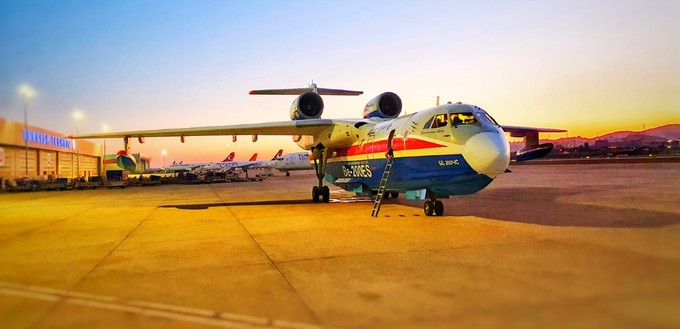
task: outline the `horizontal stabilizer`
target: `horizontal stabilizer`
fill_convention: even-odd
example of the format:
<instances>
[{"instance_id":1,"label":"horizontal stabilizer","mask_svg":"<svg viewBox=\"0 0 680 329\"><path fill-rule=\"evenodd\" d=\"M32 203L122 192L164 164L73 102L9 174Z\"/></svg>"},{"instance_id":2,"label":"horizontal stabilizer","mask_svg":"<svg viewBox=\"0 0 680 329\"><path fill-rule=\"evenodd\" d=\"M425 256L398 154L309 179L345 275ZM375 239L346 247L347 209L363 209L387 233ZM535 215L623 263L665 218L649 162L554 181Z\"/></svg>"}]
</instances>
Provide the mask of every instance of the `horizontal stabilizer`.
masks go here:
<instances>
[{"instance_id":1,"label":"horizontal stabilizer","mask_svg":"<svg viewBox=\"0 0 680 329\"><path fill-rule=\"evenodd\" d=\"M251 90L249 93L251 95L298 95L302 94L306 92L314 92L320 95L350 96L355 96L363 94L363 91L357 91L338 89L321 88L317 88L316 84L312 83L309 87L303 88L274 89Z\"/></svg>"},{"instance_id":2,"label":"horizontal stabilizer","mask_svg":"<svg viewBox=\"0 0 680 329\"><path fill-rule=\"evenodd\" d=\"M321 95L325 95L346 96L357 96L363 94L363 91L354 91L350 90L334 89L322 88L318 88L318 94Z\"/></svg>"}]
</instances>

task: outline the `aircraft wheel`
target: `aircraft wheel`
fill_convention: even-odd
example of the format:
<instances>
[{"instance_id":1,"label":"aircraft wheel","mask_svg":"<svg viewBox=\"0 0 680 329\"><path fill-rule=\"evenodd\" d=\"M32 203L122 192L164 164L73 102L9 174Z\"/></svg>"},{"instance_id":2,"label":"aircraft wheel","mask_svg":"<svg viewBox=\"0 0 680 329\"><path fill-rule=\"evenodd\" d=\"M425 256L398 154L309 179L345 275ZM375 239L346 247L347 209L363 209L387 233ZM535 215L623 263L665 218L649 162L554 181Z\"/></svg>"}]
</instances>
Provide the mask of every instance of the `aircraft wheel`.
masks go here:
<instances>
[{"instance_id":1,"label":"aircraft wheel","mask_svg":"<svg viewBox=\"0 0 680 329\"><path fill-rule=\"evenodd\" d=\"M314 186L312 189L312 199L314 203L319 202L319 198L321 193L320 194L320 190L318 186Z\"/></svg>"},{"instance_id":2,"label":"aircraft wheel","mask_svg":"<svg viewBox=\"0 0 680 329\"><path fill-rule=\"evenodd\" d=\"M290 172L286 172L285 176L288 176L286 177L290 176Z\"/></svg>"},{"instance_id":3,"label":"aircraft wheel","mask_svg":"<svg viewBox=\"0 0 680 329\"><path fill-rule=\"evenodd\" d=\"M444 211L444 206L442 202L443 201L437 200L435 201L434 202L434 214L437 216L442 216Z\"/></svg>"},{"instance_id":4,"label":"aircraft wheel","mask_svg":"<svg viewBox=\"0 0 680 329\"><path fill-rule=\"evenodd\" d=\"M428 200L426 201L425 201L423 206L424 212L426 216L432 216L434 212L434 206L432 202Z\"/></svg>"},{"instance_id":5,"label":"aircraft wheel","mask_svg":"<svg viewBox=\"0 0 680 329\"><path fill-rule=\"evenodd\" d=\"M391 197L394 198L398 198L399 194L399 192L391 192Z\"/></svg>"},{"instance_id":6,"label":"aircraft wheel","mask_svg":"<svg viewBox=\"0 0 680 329\"><path fill-rule=\"evenodd\" d=\"M322 197L324 203L328 203L330 199L330 191L328 186L323 186L320 191L320 193Z\"/></svg>"}]
</instances>

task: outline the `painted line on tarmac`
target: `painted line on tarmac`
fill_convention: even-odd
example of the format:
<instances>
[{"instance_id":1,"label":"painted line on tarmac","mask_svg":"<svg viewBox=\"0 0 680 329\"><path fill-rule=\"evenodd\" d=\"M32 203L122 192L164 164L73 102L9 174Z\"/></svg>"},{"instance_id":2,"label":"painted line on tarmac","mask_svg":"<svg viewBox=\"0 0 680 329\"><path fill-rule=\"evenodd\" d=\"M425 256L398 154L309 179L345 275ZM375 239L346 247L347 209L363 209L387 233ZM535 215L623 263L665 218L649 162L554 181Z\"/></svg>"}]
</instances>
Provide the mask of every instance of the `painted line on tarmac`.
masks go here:
<instances>
[{"instance_id":1,"label":"painted line on tarmac","mask_svg":"<svg viewBox=\"0 0 680 329\"><path fill-rule=\"evenodd\" d=\"M328 329L328 327L253 316L207 310L142 301L130 301L112 297L33 286L4 282L0 281L0 294L5 295L47 301L57 303L64 303L114 311L186 322L232 329L251 329L262 328L285 329Z\"/></svg>"}]
</instances>

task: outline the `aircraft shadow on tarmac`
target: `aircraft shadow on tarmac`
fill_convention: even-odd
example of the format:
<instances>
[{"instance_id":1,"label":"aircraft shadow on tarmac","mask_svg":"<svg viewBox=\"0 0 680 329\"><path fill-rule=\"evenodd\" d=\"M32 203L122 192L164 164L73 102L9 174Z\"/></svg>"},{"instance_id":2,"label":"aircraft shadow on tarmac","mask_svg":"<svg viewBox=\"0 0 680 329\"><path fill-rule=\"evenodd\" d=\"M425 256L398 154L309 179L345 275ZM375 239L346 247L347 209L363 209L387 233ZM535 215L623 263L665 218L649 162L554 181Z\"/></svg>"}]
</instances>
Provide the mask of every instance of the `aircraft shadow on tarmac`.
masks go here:
<instances>
[{"instance_id":1,"label":"aircraft shadow on tarmac","mask_svg":"<svg viewBox=\"0 0 680 329\"><path fill-rule=\"evenodd\" d=\"M507 189L488 189L472 195L462 196L454 196L449 199L442 199L446 203L444 216L474 216L497 220L550 226L636 228L657 227L671 225L680 223L680 216L675 214L653 211L635 209L607 207L594 205L584 205L557 201L561 197L579 194L590 191L583 190L576 192L565 189L553 188L509 188ZM184 204L162 205L161 208L173 208L187 210L202 210L214 207L279 205L312 204L312 200L306 199L298 200L269 200L238 202L226 202L195 204ZM401 197L397 199L385 199L384 204L396 203L418 208L422 207L422 201L408 201ZM341 199L331 199L331 202L345 202ZM349 197L348 201L357 201Z\"/></svg>"},{"instance_id":2,"label":"aircraft shadow on tarmac","mask_svg":"<svg viewBox=\"0 0 680 329\"><path fill-rule=\"evenodd\" d=\"M618 208L593 205L585 205L558 201L558 198L584 193L590 191L582 190L577 192L555 188L509 188L507 189L489 189L474 195L452 197L446 201L445 216L475 216L497 220L552 226L635 228L657 227L671 225L680 223L680 217L676 214L654 211L625 208Z\"/></svg>"},{"instance_id":3,"label":"aircraft shadow on tarmac","mask_svg":"<svg viewBox=\"0 0 680 329\"><path fill-rule=\"evenodd\" d=\"M222 202L214 203L192 204L187 204L165 205L160 206L160 208L174 208L186 210L202 210L214 207L246 206L278 205L310 204L313 203L312 200L307 199L303 200L266 200L258 201L236 202Z\"/></svg>"}]
</instances>

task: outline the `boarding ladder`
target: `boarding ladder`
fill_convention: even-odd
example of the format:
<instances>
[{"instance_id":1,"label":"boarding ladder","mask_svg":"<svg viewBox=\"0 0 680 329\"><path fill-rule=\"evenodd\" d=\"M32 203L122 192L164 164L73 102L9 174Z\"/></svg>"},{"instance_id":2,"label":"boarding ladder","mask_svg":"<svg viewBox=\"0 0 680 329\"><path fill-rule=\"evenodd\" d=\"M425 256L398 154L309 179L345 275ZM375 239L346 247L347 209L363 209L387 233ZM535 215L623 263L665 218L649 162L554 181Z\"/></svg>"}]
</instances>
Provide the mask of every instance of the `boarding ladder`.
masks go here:
<instances>
[{"instance_id":1,"label":"boarding ladder","mask_svg":"<svg viewBox=\"0 0 680 329\"><path fill-rule=\"evenodd\" d=\"M386 192L385 191L388 180L392 166L393 158L391 154L387 156L387 162L382 176L374 203L372 211L372 217L378 217L378 213L379 213L383 197Z\"/></svg>"}]
</instances>

